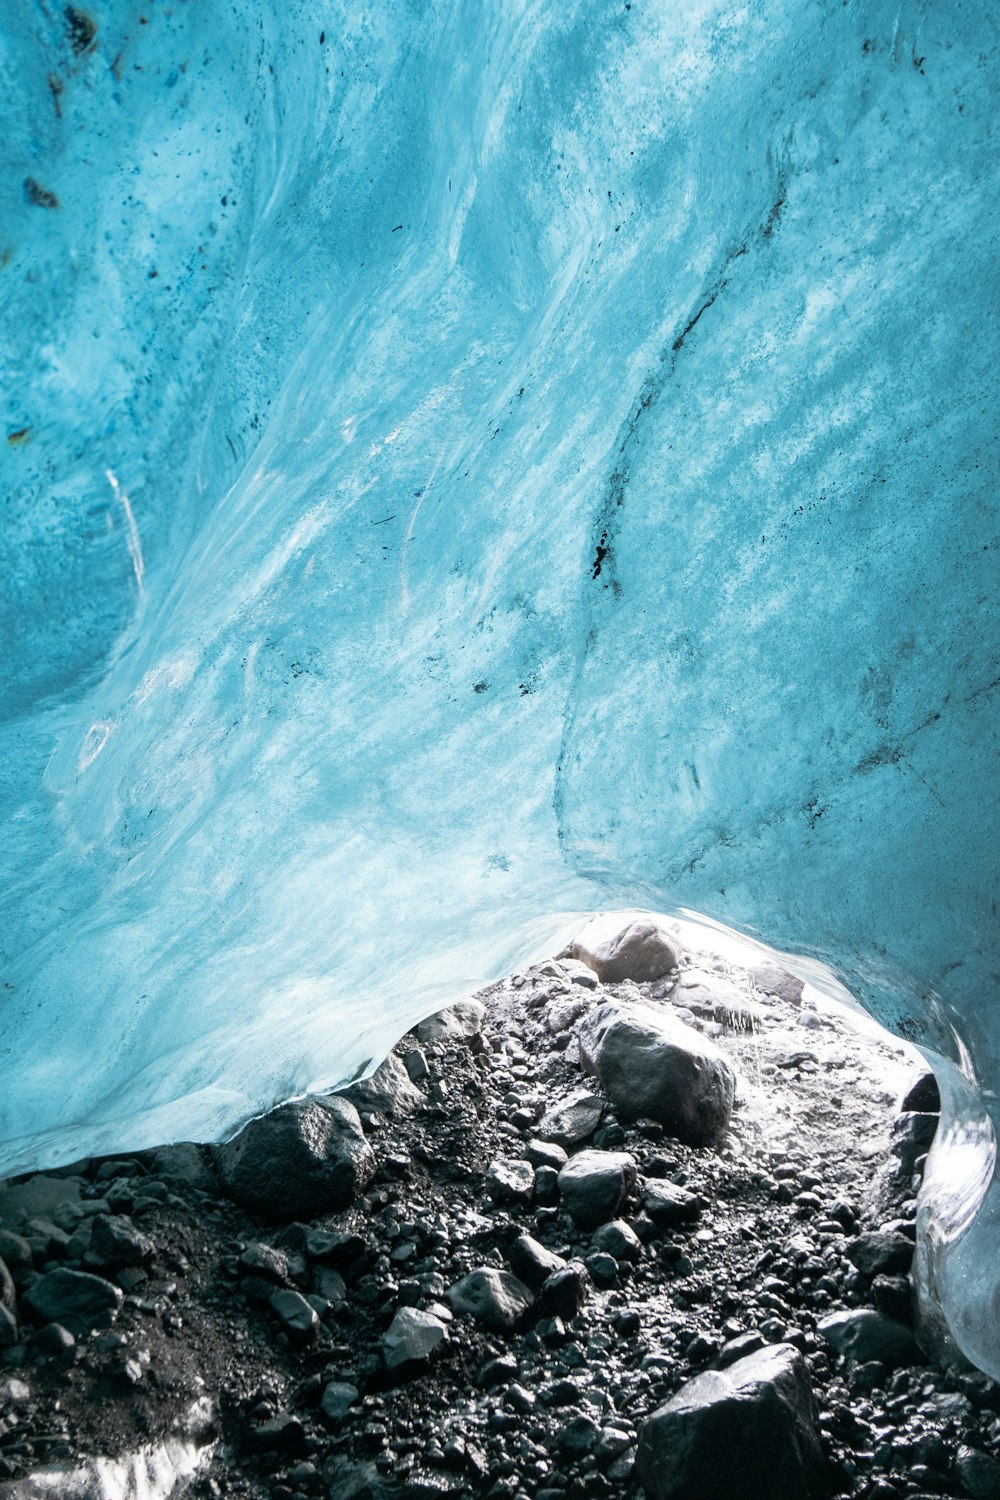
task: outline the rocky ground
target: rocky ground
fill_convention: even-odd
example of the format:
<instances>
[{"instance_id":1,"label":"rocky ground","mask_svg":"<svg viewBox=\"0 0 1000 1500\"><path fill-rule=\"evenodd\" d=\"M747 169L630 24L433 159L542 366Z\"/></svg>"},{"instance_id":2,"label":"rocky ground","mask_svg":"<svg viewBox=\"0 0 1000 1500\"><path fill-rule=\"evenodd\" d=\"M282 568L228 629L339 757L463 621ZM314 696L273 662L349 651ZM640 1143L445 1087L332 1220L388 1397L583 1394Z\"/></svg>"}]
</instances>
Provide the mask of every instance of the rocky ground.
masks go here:
<instances>
[{"instance_id":1,"label":"rocky ground","mask_svg":"<svg viewBox=\"0 0 1000 1500\"><path fill-rule=\"evenodd\" d=\"M1000 1496L1000 1391L978 1373L932 1367L914 1343L909 1282L916 1184L936 1122L934 1088L899 1050L866 1036L778 970L670 951L661 930L635 931L517 975L407 1034L379 1074L341 1099L286 1106L216 1153L187 1145L82 1165L8 1185L0 1200L0 1497L143 1495L412 1500L422 1497L565 1500L647 1496L649 1500L803 1500L809 1497Z\"/></svg>"}]
</instances>

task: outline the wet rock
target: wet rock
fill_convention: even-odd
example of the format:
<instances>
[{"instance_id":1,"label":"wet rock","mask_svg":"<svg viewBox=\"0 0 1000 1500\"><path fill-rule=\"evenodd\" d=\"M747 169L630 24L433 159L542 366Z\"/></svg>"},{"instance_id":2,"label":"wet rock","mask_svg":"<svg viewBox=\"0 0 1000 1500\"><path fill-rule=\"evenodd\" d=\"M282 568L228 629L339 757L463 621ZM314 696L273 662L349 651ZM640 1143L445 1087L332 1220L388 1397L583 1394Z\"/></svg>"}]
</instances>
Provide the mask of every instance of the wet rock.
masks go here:
<instances>
[{"instance_id":1,"label":"wet rock","mask_svg":"<svg viewBox=\"0 0 1000 1500\"><path fill-rule=\"evenodd\" d=\"M338 1423L345 1417L350 1409L360 1398L360 1393L357 1387L347 1382L339 1381L331 1381L324 1387L320 1402L320 1408L324 1416L333 1422Z\"/></svg>"},{"instance_id":2,"label":"wet rock","mask_svg":"<svg viewBox=\"0 0 1000 1500\"><path fill-rule=\"evenodd\" d=\"M486 1008L480 1001L470 999L461 1001L424 1019L412 1029L419 1042L426 1043L443 1040L469 1040L481 1031Z\"/></svg>"},{"instance_id":3,"label":"wet rock","mask_svg":"<svg viewBox=\"0 0 1000 1500\"><path fill-rule=\"evenodd\" d=\"M817 1328L822 1337L848 1358L858 1363L876 1362L891 1368L918 1362L921 1358L912 1330L871 1309L861 1309L833 1312L819 1321Z\"/></svg>"},{"instance_id":4,"label":"wet rock","mask_svg":"<svg viewBox=\"0 0 1000 1500\"><path fill-rule=\"evenodd\" d=\"M393 1118L411 1115L427 1103L423 1093L416 1087L404 1063L395 1052L390 1052L376 1071L368 1078L339 1091L339 1096L348 1100L360 1111L376 1112Z\"/></svg>"},{"instance_id":5,"label":"wet rock","mask_svg":"<svg viewBox=\"0 0 1000 1500\"><path fill-rule=\"evenodd\" d=\"M436 1349L442 1344L448 1334L445 1325L438 1317L415 1308L405 1307L397 1311L383 1340L383 1351L386 1367L390 1370L399 1370L427 1362Z\"/></svg>"},{"instance_id":6,"label":"wet rock","mask_svg":"<svg viewBox=\"0 0 1000 1500\"><path fill-rule=\"evenodd\" d=\"M531 1201L534 1191L535 1171L529 1162L520 1160L514 1161L497 1160L490 1165L486 1174L486 1188L492 1201L501 1205L516 1205L527 1206Z\"/></svg>"},{"instance_id":7,"label":"wet rock","mask_svg":"<svg viewBox=\"0 0 1000 1500\"><path fill-rule=\"evenodd\" d=\"M664 1179L650 1179L643 1185L642 1200L644 1211L658 1228L667 1228L688 1225L697 1222L705 1207L704 1199L700 1195Z\"/></svg>"},{"instance_id":8,"label":"wet rock","mask_svg":"<svg viewBox=\"0 0 1000 1500\"><path fill-rule=\"evenodd\" d=\"M86 1256L87 1264L114 1270L146 1264L154 1257L154 1244L136 1228L130 1219L124 1216L99 1214L93 1218L89 1249Z\"/></svg>"},{"instance_id":9,"label":"wet rock","mask_svg":"<svg viewBox=\"0 0 1000 1500\"><path fill-rule=\"evenodd\" d=\"M306 1298L296 1291L289 1289L281 1289L270 1296L270 1306L284 1331L298 1342L305 1342L314 1336L320 1321L316 1311Z\"/></svg>"},{"instance_id":10,"label":"wet rock","mask_svg":"<svg viewBox=\"0 0 1000 1500\"><path fill-rule=\"evenodd\" d=\"M27 1312L39 1324L58 1323L77 1336L92 1330L110 1327L119 1314L124 1300L122 1290L99 1276L66 1268L59 1268L44 1275L24 1294L23 1303Z\"/></svg>"},{"instance_id":11,"label":"wet rock","mask_svg":"<svg viewBox=\"0 0 1000 1500\"><path fill-rule=\"evenodd\" d=\"M607 919L598 919L588 925L570 947L570 955L591 969L603 984L631 980L639 982L656 980L677 966L677 956L674 942L654 920L638 918L610 931Z\"/></svg>"},{"instance_id":12,"label":"wet rock","mask_svg":"<svg viewBox=\"0 0 1000 1500\"><path fill-rule=\"evenodd\" d=\"M613 1220L596 1229L591 1242L594 1250L606 1253L614 1257L616 1261L637 1262L642 1256L642 1242L630 1226L624 1220Z\"/></svg>"},{"instance_id":13,"label":"wet rock","mask_svg":"<svg viewBox=\"0 0 1000 1500\"><path fill-rule=\"evenodd\" d=\"M499 1331L510 1330L516 1326L532 1306L534 1299L528 1287L517 1276L488 1267L481 1267L472 1271L447 1291L447 1299L454 1312L469 1315Z\"/></svg>"},{"instance_id":14,"label":"wet rock","mask_svg":"<svg viewBox=\"0 0 1000 1500\"><path fill-rule=\"evenodd\" d=\"M24 1237L9 1230L0 1228L0 1257L16 1283L23 1279L24 1274L31 1271L33 1264L33 1259L30 1245Z\"/></svg>"},{"instance_id":15,"label":"wet rock","mask_svg":"<svg viewBox=\"0 0 1000 1500\"><path fill-rule=\"evenodd\" d=\"M525 1148L525 1157L535 1167L551 1167L557 1172L568 1162L568 1153L563 1147L554 1141L544 1141L536 1139L530 1139Z\"/></svg>"},{"instance_id":16,"label":"wet rock","mask_svg":"<svg viewBox=\"0 0 1000 1500\"><path fill-rule=\"evenodd\" d=\"M294 1101L249 1123L233 1140L215 1149L217 1165L226 1190L245 1207L270 1219L307 1218L347 1207L375 1173L376 1159L365 1139L356 1109L349 1101L332 1096Z\"/></svg>"},{"instance_id":17,"label":"wet rock","mask_svg":"<svg viewBox=\"0 0 1000 1500\"><path fill-rule=\"evenodd\" d=\"M592 1228L615 1217L628 1196L636 1180L636 1169L634 1159L626 1153L586 1150L575 1155L559 1173L559 1188L564 1206L577 1225L584 1228Z\"/></svg>"},{"instance_id":18,"label":"wet rock","mask_svg":"<svg viewBox=\"0 0 1000 1500\"><path fill-rule=\"evenodd\" d=\"M514 1274L530 1287L539 1287L553 1272L563 1269L566 1264L565 1259L548 1249L531 1236L525 1234L518 1237L513 1243L507 1256Z\"/></svg>"},{"instance_id":19,"label":"wet rock","mask_svg":"<svg viewBox=\"0 0 1000 1500\"><path fill-rule=\"evenodd\" d=\"M605 1102L592 1093L580 1091L546 1112L539 1125L538 1132L542 1139L555 1142L565 1147L579 1143L592 1135L599 1125L604 1112Z\"/></svg>"},{"instance_id":20,"label":"wet rock","mask_svg":"<svg viewBox=\"0 0 1000 1500\"><path fill-rule=\"evenodd\" d=\"M873 1231L860 1234L847 1246L846 1254L853 1265L864 1275L871 1277L879 1275L894 1275L908 1271L913 1258L914 1248L913 1242L904 1234Z\"/></svg>"},{"instance_id":21,"label":"wet rock","mask_svg":"<svg viewBox=\"0 0 1000 1500\"><path fill-rule=\"evenodd\" d=\"M76 1346L76 1341L72 1334L61 1324L53 1322L46 1325L37 1332L32 1341L32 1351L45 1358L67 1358L71 1356Z\"/></svg>"},{"instance_id":22,"label":"wet rock","mask_svg":"<svg viewBox=\"0 0 1000 1500\"><path fill-rule=\"evenodd\" d=\"M545 1317L569 1321L575 1317L585 1302L590 1282L585 1267L579 1263L571 1263L548 1276L541 1289L539 1299L540 1310Z\"/></svg>"},{"instance_id":23,"label":"wet rock","mask_svg":"<svg viewBox=\"0 0 1000 1500\"><path fill-rule=\"evenodd\" d=\"M240 1257L239 1266L247 1272L280 1285L287 1282L289 1275L289 1265L288 1256L282 1251L262 1242L250 1241Z\"/></svg>"},{"instance_id":24,"label":"wet rock","mask_svg":"<svg viewBox=\"0 0 1000 1500\"><path fill-rule=\"evenodd\" d=\"M718 1144L727 1131L735 1094L735 1074L714 1044L671 1016L655 1012L645 1006L625 1007L610 1003L596 1006L580 1024L578 1034L582 1064L597 1076L623 1119L651 1118L661 1123L670 1134L690 1145Z\"/></svg>"},{"instance_id":25,"label":"wet rock","mask_svg":"<svg viewBox=\"0 0 1000 1500\"><path fill-rule=\"evenodd\" d=\"M961 1445L956 1456L955 1468L965 1493L973 1500L1000 1500L1000 1462L995 1458L968 1445Z\"/></svg>"},{"instance_id":26,"label":"wet rock","mask_svg":"<svg viewBox=\"0 0 1000 1500\"><path fill-rule=\"evenodd\" d=\"M820 1493L823 1460L815 1429L813 1403L807 1368L800 1353L787 1344L779 1344L742 1358L723 1371L713 1371L697 1376L646 1420L640 1430L635 1468L650 1500L789 1500L805 1500Z\"/></svg>"},{"instance_id":27,"label":"wet rock","mask_svg":"<svg viewBox=\"0 0 1000 1500\"><path fill-rule=\"evenodd\" d=\"M12 1311L16 1310L16 1289L13 1277L5 1261L0 1258L0 1304Z\"/></svg>"},{"instance_id":28,"label":"wet rock","mask_svg":"<svg viewBox=\"0 0 1000 1500\"><path fill-rule=\"evenodd\" d=\"M266 1453L271 1452L299 1456L307 1451L306 1432L300 1419L290 1413L282 1412L259 1424L248 1428L244 1435L244 1447L251 1453Z\"/></svg>"},{"instance_id":29,"label":"wet rock","mask_svg":"<svg viewBox=\"0 0 1000 1500\"><path fill-rule=\"evenodd\" d=\"M153 1156L152 1169L155 1175L169 1182L179 1184L211 1194L218 1193L219 1183L205 1148L193 1142L183 1142L159 1148Z\"/></svg>"}]
</instances>

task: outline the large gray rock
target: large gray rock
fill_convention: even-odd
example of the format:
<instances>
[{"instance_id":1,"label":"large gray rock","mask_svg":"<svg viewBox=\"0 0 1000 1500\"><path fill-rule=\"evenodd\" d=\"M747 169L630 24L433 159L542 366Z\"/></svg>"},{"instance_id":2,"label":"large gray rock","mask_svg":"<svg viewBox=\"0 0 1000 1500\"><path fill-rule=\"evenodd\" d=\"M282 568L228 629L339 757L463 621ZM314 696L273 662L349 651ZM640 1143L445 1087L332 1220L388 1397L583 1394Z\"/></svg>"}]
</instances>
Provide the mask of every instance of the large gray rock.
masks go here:
<instances>
[{"instance_id":1,"label":"large gray rock","mask_svg":"<svg viewBox=\"0 0 1000 1500\"><path fill-rule=\"evenodd\" d=\"M486 1266L472 1271L450 1288L446 1296L454 1312L468 1314L499 1331L509 1330L516 1326L532 1306L534 1299L530 1290L514 1275Z\"/></svg>"},{"instance_id":2,"label":"large gray rock","mask_svg":"<svg viewBox=\"0 0 1000 1500\"><path fill-rule=\"evenodd\" d=\"M427 1043L442 1040L469 1040L481 1032L485 1011L483 1003L473 998L459 1002L424 1019L412 1029L419 1042Z\"/></svg>"},{"instance_id":3,"label":"large gray rock","mask_svg":"<svg viewBox=\"0 0 1000 1500\"><path fill-rule=\"evenodd\" d=\"M723 1055L710 1041L672 1016L641 1006L625 1007L609 1001L592 1009L578 1027L581 1064L596 1075L623 1119L650 1118L658 1121L676 1138L690 1145L713 1145L723 1138L728 1127L735 1094L735 1074Z\"/></svg>"},{"instance_id":4,"label":"large gray rock","mask_svg":"<svg viewBox=\"0 0 1000 1500\"><path fill-rule=\"evenodd\" d=\"M647 1419L640 1431L635 1468L649 1500L792 1500L807 1500L820 1492L823 1460L814 1424L814 1408L807 1368L801 1354L791 1346L778 1344L740 1359L723 1371L710 1371L693 1379Z\"/></svg>"},{"instance_id":5,"label":"large gray rock","mask_svg":"<svg viewBox=\"0 0 1000 1500\"><path fill-rule=\"evenodd\" d=\"M922 1358L912 1330L896 1321L870 1309L861 1309L839 1311L828 1315L819 1321L817 1328L822 1337L850 1360L860 1364L876 1362L892 1368L916 1362Z\"/></svg>"},{"instance_id":6,"label":"large gray rock","mask_svg":"<svg viewBox=\"0 0 1000 1500\"><path fill-rule=\"evenodd\" d=\"M594 971L602 983L618 982L629 979L639 982L650 981L661 977L677 965L676 947L661 926L652 919L637 917L616 928L604 918L590 922L570 946L570 955Z\"/></svg>"},{"instance_id":7,"label":"large gray rock","mask_svg":"<svg viewBox=\"0 0 1000 1500\"><path fill-rule=\"evenodd\" d=\"M380 1113L392 1117L410 1115L426 1103L425 1097L414 1084L402 1060L391 1051L380 1066L371 1076L340 1091L340 1096L350 1101L357 1109Z\"/></svg>"},{"instance_id":8,"label":"large gray rock","mask_svg":"<svg viewBox=\"0 0 1000 1500\"><path fill-rule=\"evenodd\" d=\"M243 1206L270 1219L305 1219L346 1208L374 1174L377 1162L365 1139L356 1108L346 1099L330 1096L294 1101L249 1123L233 1140L216 1148L216 1163L225 1188Z\"/></svg>"},{"instance_id":9,"label":"large gray rock","mask_svg":"<svg viewBox=\"0 0 1000 1500\"><path fill-rule=\"evenodd\" d=\"M803 981L794 976L773 960L764 960L750 969L750 976L755 986L761 993L777 997L790 1003L797 1004L801 1002L804 986Z\"/></svg>"},{"instance_id":10,"label":"large gray rock","mask_svg":"<svg viewBox=\"0 0 1000 1500\"><path fill-rule=\"evenodd\" d=\"M397 1311L383 1339L383 1352L387 1370L397 1370L425 1363L446 1338L447 1332L445 1325L440 1319L429 1313L412 1307L403 1307Z\"/></svg>"},{"instance_id":11,"label":"large gray rock","mask_svg":"<svg viewBox=\"0 0 1000 1500\"><path fill-rule=\"evenodd\" d=\"M102 1278L88 1273L60 1268L43 1275L23 1296L23 1306L38 1324L57 1323L75 1335L109 1327L116 1319L124 1301L122 1290Z\"/></svg>"},{"instance_id":12,"label":"large gray rock","mask_svg":"<svg viewBox=\"0 0 1000 1500\"><path fill-rule=\"evenodd\" d=\"M559 1188L564 1206L577 1225L584 1228L593 1228L616 1217L636 1179L636 1166L632 1157L622 1152L585 1150L572 1157L559 1174Z\"/></svg>"}]
</instances>

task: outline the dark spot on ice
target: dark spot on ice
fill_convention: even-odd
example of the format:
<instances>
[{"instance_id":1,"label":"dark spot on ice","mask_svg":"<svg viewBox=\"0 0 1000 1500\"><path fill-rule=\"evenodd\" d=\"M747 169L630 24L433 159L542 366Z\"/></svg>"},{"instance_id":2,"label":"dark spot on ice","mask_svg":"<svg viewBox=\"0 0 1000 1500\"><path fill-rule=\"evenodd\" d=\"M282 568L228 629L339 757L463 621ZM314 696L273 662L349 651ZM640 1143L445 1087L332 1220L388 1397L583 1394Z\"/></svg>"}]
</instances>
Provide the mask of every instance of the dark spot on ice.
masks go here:
<instances>
[{"instance_id":1,"label":"dark spot on ice","mask_svg":"<svg viewBox=\"0 0 1000 1500\"><path fill-rule=\"evenodd\" d=\"M92 45L98 29L96 21L85 11L73 5L68 5L64 13L71 45L74 53L80 55L88 50Z\"/></svg>"},{"instance_id":2,"label":"dark spot on ice","mask_svg":"<svg viewBox=\"0 0 1000 1500\"><path fill-rule=\"evenodd\" d=\"M59 200L55 194L42 186L32 177L25 177L23 185L26 197L31 205L54 209L59 207Z\"/></svg>"},{"instance_id":3,"label":"dark spot on ice","mask_svg":"<svg viewBox=\"0 0 1000 1500\"><path fill-rule=\"evenodd\" d=\"M473 690L477 695L485 692L488 690L489 684L485 681L480 681L474 685Z\"/></svg>"}]
</instances>

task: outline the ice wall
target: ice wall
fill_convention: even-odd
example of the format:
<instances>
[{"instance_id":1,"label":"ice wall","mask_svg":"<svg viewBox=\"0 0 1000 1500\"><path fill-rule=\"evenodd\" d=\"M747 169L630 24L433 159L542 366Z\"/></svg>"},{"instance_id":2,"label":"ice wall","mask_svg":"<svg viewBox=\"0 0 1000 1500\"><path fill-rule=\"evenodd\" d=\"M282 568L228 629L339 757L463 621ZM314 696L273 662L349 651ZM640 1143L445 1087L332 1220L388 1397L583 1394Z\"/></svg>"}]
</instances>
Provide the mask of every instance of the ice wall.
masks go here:
<instances>
[{"instance_id":1,"label":"ice wall","mask_svg":"<svg viewBox=\"0 0 1000 1500\"><path fill-rule=\"evenodd\" d=\"M925 1209L925 1279L965 1351L999 1368L994 1199L968 1227L991 1174L1000 1038L996 1024L997 458L997 16L983 3L798 0L340 5L279 0L56 6L0 0L4 166L0 189L2 561L3 1170L187 1135L216 1136L277 1098L353 1074L418 1016L543 944L566 912L627 903L686 904L832 966L878 1017L940 1057L951 1113L937 1199Z\"/></svg>"}]
</instances>

